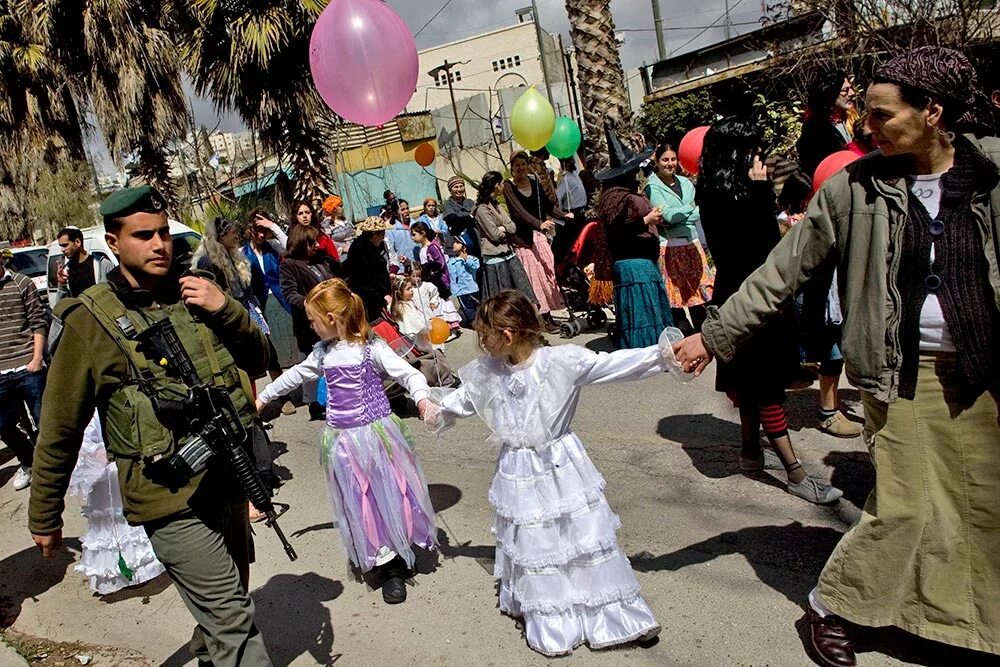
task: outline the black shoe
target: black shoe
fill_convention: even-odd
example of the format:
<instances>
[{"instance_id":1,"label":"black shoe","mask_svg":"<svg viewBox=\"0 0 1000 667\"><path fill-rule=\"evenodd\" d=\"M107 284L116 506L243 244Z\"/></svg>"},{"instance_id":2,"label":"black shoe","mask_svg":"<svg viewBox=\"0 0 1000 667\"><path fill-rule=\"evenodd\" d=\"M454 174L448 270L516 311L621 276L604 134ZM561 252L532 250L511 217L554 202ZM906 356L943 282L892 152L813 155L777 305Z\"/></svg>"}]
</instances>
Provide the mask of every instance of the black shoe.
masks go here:
<instances>
[{"instance_id":1,"label":"black shoe","mask_svg":"<svg viewBox=\"0 0 1000 667\"><path fill-rule=\"evenodd\" d=\"M390 562L382 566L382 590L383 600L388 604L399 604L406 600L407 594L405 580L408 573L405 562L398 556Z\"/></svg>"},{"instance_id":2,"label":"black shoe","mask_svg":"<svg viewBox=\"0 0 1000 667\"><path fill-rule=\"evenodd\" d=\"M308 409L310 417L310 421L321 420L326 420L326 411L324 405L314 402L309 404Z\"/></svg>"}]
</instances>

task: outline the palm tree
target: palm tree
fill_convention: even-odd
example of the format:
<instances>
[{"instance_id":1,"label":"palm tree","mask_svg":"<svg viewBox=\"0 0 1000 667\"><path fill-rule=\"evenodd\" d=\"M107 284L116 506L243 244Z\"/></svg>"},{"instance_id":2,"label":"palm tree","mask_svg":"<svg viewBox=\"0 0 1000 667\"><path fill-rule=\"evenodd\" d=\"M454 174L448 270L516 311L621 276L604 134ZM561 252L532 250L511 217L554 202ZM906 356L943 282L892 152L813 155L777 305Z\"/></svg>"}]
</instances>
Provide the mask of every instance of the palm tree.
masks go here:
<instances>
[{"instance_id":1,"label":"palm tree","mask_svg":"<svg viewBox=\"0 0 1000 667\"><path fill-rule=\"evenodd\" d=\"M167 144L184 133L188 125L186 101L181 87L180 65L176 45L163 23L158 4L134 0L90 0L86 2L70 2L66 0L46 0L35 5L48 30L50 47L65 70L74 96L96 119L113 159L121 162L130 154L138 154L141 174L174 204L177 200L174 185L169 176L165 152Z\"/></svg>"},{"instance_id":2,"label":"palm tree","mask_svg":"<svg viewBox=\"0 0 1000 667\"><path fill-rule=\"evenodd\" d=\"M35 182L42 170L56 171L60 162L79 160L84 156L84 143L77 106L66 84L65 73L54 58L47 40L44 18L29 0L0 0L0 135L4 138L0 145L0 222L0 234L7 239L27 238L31 235L33 216L30 206Z\"/></svg>"},{"instance_id":3,"label":"palm tree","mask_svg":"<svg viewBox=\"0 0 1000 667\"><path fill-rule=\"evenodd\" d=\"M237 0L222 3L215 0L168 0L164 8L174 25L184 66L193 78L197 91L213 100L219 110L235 109L249 128L258 135L265 147L289 162L295 173L295 195L311 199L328 189L326 162L330 147L328 138L319 125L319 119L329 114L313 86L308 63L308 48L312 27L327 0Z\"/></svg>"},{"instance_id":4,"label":"palm tree","mask_svg":"<svg viewBox=\"0 0 1000 667\"><path fill-rule=\"evenodd\" d=\"M610 0L566 0L566 7L569 18L578 71L578 79L581 92L584 121L590 153L607 160L605 124L609 123L616 126L629 123L629 104L612 15L610 11Z\"/></svg>"}]
</instances>

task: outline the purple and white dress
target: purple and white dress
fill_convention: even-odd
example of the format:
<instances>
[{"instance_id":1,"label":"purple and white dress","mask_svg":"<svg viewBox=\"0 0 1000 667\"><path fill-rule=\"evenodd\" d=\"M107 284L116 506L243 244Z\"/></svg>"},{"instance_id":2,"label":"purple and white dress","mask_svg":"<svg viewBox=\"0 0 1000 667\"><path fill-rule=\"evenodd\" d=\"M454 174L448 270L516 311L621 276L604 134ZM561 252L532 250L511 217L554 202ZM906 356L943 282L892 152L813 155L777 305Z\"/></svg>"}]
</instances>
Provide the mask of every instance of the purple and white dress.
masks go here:
<instances>
[{"instance_id":1,"label":"purple and white dress","mask_svg":"<svg viewBox=\"0 0 1000 667\"><path fill-rule=\"evenodd\" d=\"M413 450L413 443L406 427L391 411L383 386L383 377L390 377L406 389L416 402L428 397L428 386L423 376L393 352L384 341L378 339L362 344L339 341L317 345L306 360L286 371L260 394L261 401L270 402L305 382L325 375L327 386L327 424L321 439L321 463L326 473L335 519L350 561L364 572L389 562L399 554L412 569L415 559L412 544L429 550L436 546L435 520L424 474Z\"/></svg>"},{"instance_id":2,"label":"purple and white dress","mask_svg":"<svg viewBox=\"0 0 1000 667\"><path fill-rule=\"evenodd\" d=\"M549 656L566 655L585 642L594 650L653 636L661 629L641 595L638 582L615 537L620 521L604 497L604 480L570 426L584 385L637 380L658 375L667 369L662 350L656 346L600 354L575 345L538 348L527 362L514 366L493 357L478 358L458 371L464 386L441 397L438 429L447 428L457 418L478 415L492 429L491 441L500 447L497 470L488 495L496 514L492 531L496 542L495 576L499 581L499 610L524 619L526 639L531 648Z\"/></svg>"}]
</instances>

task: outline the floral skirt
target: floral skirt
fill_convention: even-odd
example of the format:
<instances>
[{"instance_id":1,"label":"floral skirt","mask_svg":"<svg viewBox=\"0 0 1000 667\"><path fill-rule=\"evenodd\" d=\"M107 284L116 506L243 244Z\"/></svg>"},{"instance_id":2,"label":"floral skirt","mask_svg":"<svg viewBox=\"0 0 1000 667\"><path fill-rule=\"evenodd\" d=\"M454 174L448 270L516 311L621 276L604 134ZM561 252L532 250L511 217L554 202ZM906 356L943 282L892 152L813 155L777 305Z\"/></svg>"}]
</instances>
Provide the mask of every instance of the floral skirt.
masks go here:
<instances>
[{"instance_id":1,"label":"floral skirt","mask_svg":"<svg viewBox=\"0 0 1000 667\"><path fill-rule=\"evenodd\" d=\"M350 562L366 572L390 560L393 554L400 555L412 569L415 558L411 545L415 544L427 550L436 547L436 525L426 481L405 426L394 414L367 425L345 429L325 428L321 440L321 462L326 473L334 515Z\"/></svg>"},{"instance_id":2,"label":"floral skirt","mask_svg":"<svg viewBox=\"0 0 1000 667\"><path fill-rule=\"evenodd\" d=\"M688 245L676 246L667 245L663 249L663 270L667 294L671 308L681 308L706 304L711 301L714 284L714 271L709 267L705 253L699 241L695 241Z\"/></svg>"},{"instance_id":3,"label":"floral skirt","mask_svg":"<svg viewBox=\"0 0 1000 667\"><path fill-rule=\"evenodd\" d=\"M556 282L554 258L550 245L546 236L536 230L533 235L533 246L529 248L519 246L516 250L516 255L521 262L528 277L538 302L539 312L543 314L563 308L564 304Z\"/></svg>"},{"instance_id":4,"label":"floral skirt","mask_svg":"<svg viewBox=\"0 0 1000 667\"><path fill-rule=\"evenodd\" d=\"M523 618L529 647L548 656L565 655L585 642L594 650L639 639L660 629L651 610L640 595L640 588L627 558L617 543L616 532L621 523L604 498L604 481L575 434L567 434L542 451L529 448L503 448L488 497L496 512L493 532L496 542L495 576L499 581L499 604L502 612Z\"/></svg>"}]
</instances>

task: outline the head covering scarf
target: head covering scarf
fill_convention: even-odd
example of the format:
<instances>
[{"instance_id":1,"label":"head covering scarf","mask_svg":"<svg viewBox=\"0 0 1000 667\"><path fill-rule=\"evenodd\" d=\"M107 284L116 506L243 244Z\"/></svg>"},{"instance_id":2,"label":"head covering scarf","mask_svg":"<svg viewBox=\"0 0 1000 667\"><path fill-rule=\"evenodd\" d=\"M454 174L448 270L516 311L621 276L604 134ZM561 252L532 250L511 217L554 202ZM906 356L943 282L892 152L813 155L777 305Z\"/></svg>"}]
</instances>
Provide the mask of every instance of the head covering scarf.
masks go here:
<instances>
[{"instance_id":1,"label":"head covering scarf","mask_svg":"<svg viewBox=\"0 0 1000 667\"><path fill-rule=\"evenodd\" d=\"M331 215L336 207L342 205L343 201L341 197L337 195L329 195L323 203L322 209L327 215Z\"/></svg>"},{"instance_id":2,"label":"head covering scarf","mask_svg":"<svg viewBox=\"0 0 1000 667\"><path fill-rule=\"evenodd\" d=\"M449 191L453 185L457 183L463 183L464 181L461 176L455 175L448 179L447 184Z\"/></svg>"},{"instance_id":3,"label":"head covering scarf","mask_svg":"<svg viewBox=\"0 0 1000 667\"><path fill-rule=\"evenodd\" d=\"M976 70L964 54L955 50L937 46L923 46L898 55L876 68L875 81L909 86L924 92L937 99L945 106L959 109L959 123L974 123L978 120L977 111L983 108L983 102L986 98L979 86Z\"/></svg>"}]
</instances>

